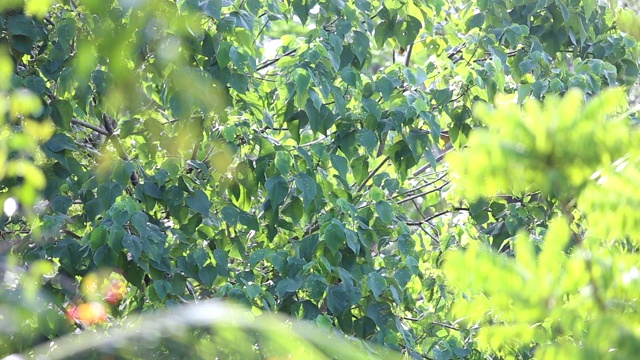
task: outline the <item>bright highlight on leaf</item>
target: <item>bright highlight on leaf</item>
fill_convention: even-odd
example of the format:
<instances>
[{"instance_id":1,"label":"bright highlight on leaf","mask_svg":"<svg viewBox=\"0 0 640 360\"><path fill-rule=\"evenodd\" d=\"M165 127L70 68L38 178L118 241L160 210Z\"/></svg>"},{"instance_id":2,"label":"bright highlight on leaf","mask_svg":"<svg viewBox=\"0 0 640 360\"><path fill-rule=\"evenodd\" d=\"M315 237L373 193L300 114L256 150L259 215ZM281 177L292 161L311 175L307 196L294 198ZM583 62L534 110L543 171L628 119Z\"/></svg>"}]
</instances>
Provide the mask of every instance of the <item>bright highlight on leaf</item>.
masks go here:
<instances>
[{"instance_id":1,"label":"bright highlight on leaf","mask_svg":"<svg viewBox=\"0 0 640 360\"><path fill-rule=\"evenodd\" d=\"M591 99L584 105L584 94L578 90L573 89L562 97L550 97L542 104L533 99L526 102L523 109L512 103L498 103L495 107L485 104L477 104L473 114L487 126L473 132L465 149L450 155L448 159L464 193L474 198L480 196L491 196L502 193L524 194L528 192L541 191L546 195L557 198L573 196L586 184L594 173L621 156L629 149L633 136L626 121L615 116L624 106L624 97L620 89L610 89Z\"/></svg>"},{"instance_id":2,"label":"bright highlight on leaf","mask_svg":"<svg viewBox=\"0 0 640 360\"><path fill-rule=\"evenodd\" d=\"M53 0L27 0L25 4L25 12L30 15L32 15L39 18L43 18L47 13L53 4Z\"/></svg>"}]
</instances>

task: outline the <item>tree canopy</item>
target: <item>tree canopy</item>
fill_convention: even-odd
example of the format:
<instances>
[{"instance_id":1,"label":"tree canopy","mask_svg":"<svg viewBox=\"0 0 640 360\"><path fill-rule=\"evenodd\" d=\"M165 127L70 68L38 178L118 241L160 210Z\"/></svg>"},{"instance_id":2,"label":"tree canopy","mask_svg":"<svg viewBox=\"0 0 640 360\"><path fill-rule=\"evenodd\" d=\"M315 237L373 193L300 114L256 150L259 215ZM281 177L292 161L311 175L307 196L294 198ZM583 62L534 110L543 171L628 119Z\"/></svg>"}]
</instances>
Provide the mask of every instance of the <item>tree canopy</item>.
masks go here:
<instances>
[{"instance_id":1,"label":"tree canopy","mask_svg":"<svg viewBox=\"0 0 640 360\"><path fill-rule=\"evenodd\" d=\"M127 359L146 356L246 358L303 357L349 358L402 356L413 359L500 358L633 358L640 350L640 216L640 143L636 101L640 54L640 16L636 8L620 6L616 0L355 0L11 0L0 3L0 266L0 356L16 353L66 358L95 346ZM279 314L302 321L291 329L280 328L285 319L266 315ZM223 300L213 307L198 304L210 299Z\"/></svg>"}]
</instances>

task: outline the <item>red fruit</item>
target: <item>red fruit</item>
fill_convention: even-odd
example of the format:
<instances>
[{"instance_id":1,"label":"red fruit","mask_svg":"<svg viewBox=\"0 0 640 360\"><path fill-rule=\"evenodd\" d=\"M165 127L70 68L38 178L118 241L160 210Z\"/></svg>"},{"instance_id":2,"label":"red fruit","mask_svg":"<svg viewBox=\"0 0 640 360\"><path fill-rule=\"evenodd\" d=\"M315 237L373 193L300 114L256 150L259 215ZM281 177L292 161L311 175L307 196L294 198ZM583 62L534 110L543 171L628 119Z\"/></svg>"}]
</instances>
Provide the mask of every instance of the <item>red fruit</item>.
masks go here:
<instances>
[{"instance_id":1,"label":"red fruit","mask_svg":"<svg viewBox=\"0 0 640 360\"><path fill-rule=\"evenodd\" d=\"M104 323L107 319L107 315L105 307L101 303L95 302L89 303L84 303L72 306L67 309L67 316L70 320L81 323L86 326L90 326L97 323Z\"/></svg>"},{"instance_id":2,"label":"red fruit","mask_svg":"<svg viewBox=\"0 0 640 360\"><path fill-rule=\"evenodd\" d=\"M126 287L121 281L115 280L111 282L111 283L106 292L104 299L107 302L112 305L116 305L120 303L123 299L126 292Z\"/></svg>"}]
</instances>

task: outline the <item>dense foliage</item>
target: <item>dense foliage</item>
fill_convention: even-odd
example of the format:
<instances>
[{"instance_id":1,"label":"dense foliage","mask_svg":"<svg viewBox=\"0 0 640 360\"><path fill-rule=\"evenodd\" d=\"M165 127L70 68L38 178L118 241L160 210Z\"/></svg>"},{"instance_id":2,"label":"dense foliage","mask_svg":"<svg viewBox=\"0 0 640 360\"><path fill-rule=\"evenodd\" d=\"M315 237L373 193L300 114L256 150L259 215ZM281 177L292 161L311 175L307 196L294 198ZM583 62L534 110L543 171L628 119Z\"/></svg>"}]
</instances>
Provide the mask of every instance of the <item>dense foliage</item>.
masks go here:
<instances>
[{"instance_id":1,"label":"dense foliage","mask_svg":"<svg viewBox=\"0 0 640 360\"><path fill-rule=\"evenodd\" d=\"M374 343L413 358L633 358L640 349L638 302L640 295L640 191L637 180L640 170L637 109L628 104L628 94L638 79L640 15L614 2L587 0L368 1L316 0L13 0L0 3L0 204L0 259L3 286L0 293L0 355L62 347L67 357L91 344L121 348L123 357L145 356L125 335L133 326L147 338L173 336L173 340L154 343L159 356L223 356L249 350L257 358L305 349L283 346L277 321L245 329L246 343L238 331L202 329L192 311L221 311L184 305L214 298L243 304L248 314L282 313L369 342L348 351L367 349L372 357L383 357ZM163 308L175 310L157 318L159 329L153 329L153 316L136 325L136 316ZM331 357L330 343L303 339ZM206 319L227 327L233 320L202 315ZM170 326L193 327L190 337ZM49 341L73 332L59 346ZM106 344L103 330L116 340Z\"/></svg>"}]
</instances>

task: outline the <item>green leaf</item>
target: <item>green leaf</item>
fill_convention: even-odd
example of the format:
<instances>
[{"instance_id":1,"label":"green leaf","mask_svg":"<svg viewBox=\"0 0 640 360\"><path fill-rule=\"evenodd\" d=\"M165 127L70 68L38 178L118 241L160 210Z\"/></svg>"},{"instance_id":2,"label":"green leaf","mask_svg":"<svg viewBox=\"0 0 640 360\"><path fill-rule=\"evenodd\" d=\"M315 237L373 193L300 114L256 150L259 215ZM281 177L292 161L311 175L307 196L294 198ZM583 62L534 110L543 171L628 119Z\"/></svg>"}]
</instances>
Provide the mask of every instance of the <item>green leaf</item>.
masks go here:
<instances>
[{"instance_id":1,"label":"green leaf","mask_svg":"<svg viewBox=\"0 0 640 360\"><path fill-rule=\"evenodd\" d=\"M485 19L485 14L482 12L480 12L475 14L468 19L466 23L466 27L467 31L469 31L475 28L480 28L484 25Z\"/></svg>"},{"instance_id":2,"label":"green leaf","mask_svg":"<svg viewBox=\"0 0 640 360\"><path fill-rule=\"evenodd\" d=\"M154 289L160 300L164 300L169 293L170 293L172 288L171 283L165 280L154 280L153 284L154 288Z\"/></svg>"},{"instance_id":3,"label":"green leaf","mask_svg":"<svg viewBox=\"0 0 640 360\"><path fill-rule=\"evenodd\" d=\"M345 229L346 231L347 242L347 246L352 250L354 254L359 255L361 247L361 243L356 233L349 229Z\"/></svg>"},{"instance_id":4,"label":"green leaf","mask_svg":"<svg viewBox=\"0 0 640 360\"><path fill-rule=\"evenodd\" d=\"M97 249L93 257L93 260L96 266L103 267L115 267L116 265L117 255L107 244Z\"/></svg>"},{"instance_id":5,"label":"green leaf","mask_svg":"<svg viewBox=\"0 0 640 360\"><path fill-rule=\"evenodd\" d=\"M250 267L254 268L257 264L266 258L270 256L273 252L274 251L270 249L266 249L262 248L263 249L258 249L252 252L249 258L249 261Z\"/></svg>"},{"instance_id":6,"label":"green leaf","mask_svg":"<svg viewBox=\"0 0 640 360\"><path fill-rule=\"evenodd\" d=\"M29 17L22 15L14 15L8 17L6 27L10 35L22 35L32 39L38 38L37 37L38 30L33 20Z\"/></svg>"},{"instance_id":7,"label":"green leaf","mask_svg":"<svg viewBox=\"0 0 640 360\"><path fill-rule=\"evenodd\" d=\"M369 316L364 316L355 320L353 324L353 329L356 336L362 339L367 339L372 336L376 333L376 324Z\"/></svg>"},{"instance_id":8,"label":"green leaf","mask_svg":"<svg viewBox=\"0 0 640 360\"><path fill-rule=\"evenodd\" d=\"M137 236L125 233L122 240L122 246L131 254L134 261L138 261L142 252L142 244Z\"/></svg>"},{"instance_id":9,"label":"green leaf","mask_svg":"<svg viewBox=\"0 0 640 360\"><path fill-rule=\"evenodd\" d=\"M291 169L291 165L292 159L291 155L287 152L283 151L277 151L276 154L275 160L275 164L278 169L279 170L281 175L285 175L289 173Z\"/></svg>"},{"instance_id":10,"label":"green leaf","mask_svg":"<svg viewBox=\"0 0 640 360\"><path fill-rule=\"evenodd\" d=\"M401 254L405 256L413 255L415 252L415 248L416 244L412 237L410 235L406 234L400 234L398 237L398 248Z\"/></svg>"},{"instance_id":11,"label":"green leaf","mask_svg":"<svg viewBox=\"0 0 640 360\"><path fill-rule=\"evenodd\" d=\"M299 173L295 179L295 183L298 189L302 191L303 199L303 204L305 208L308 208L311 203L314 199L316 195L317 191L317 186L315 180L308 175L304 173Z\"/></svg>"},{"instance_id":12,"label":"green leaf","mask_svg":"<svg viewBox=\"0 0 640 360\"><path fill-rule=\"evenodd\" d=\"M215 19L220 20L221 16L222 4L222 0L204 0L199 2L199 7L200 11L209 16Z\"/></svg>"},{"instance_id":13,"label":"green leaf","mask_svg":"<svg viewBox=\"0 0 640 360\"><path fill-rule=\"evenodd\" d=\"M231 43L227 42L222 42L219 47L218 51L216 54L216 58L220 67L222 68L226 68L231 61L231 56L230 56L232 45Z\"/></svg>"},{"instance_id":14,"label":"green leaf","mask_svg":"<svg viewBox=\"0 0 640 360\"><path fill-rule=\"evenodd\" d=\"M394 31L395 21L385 20L379 23L375 28L374 35L374 39L378 48L383 48L386 40L394 36Z\"/></svg>"},{"instance_id":15,"label":"green leaf","mask_svg":"<svg viewBox=\"0 0 640 360\"><path fill-rule=\"evenodd\" d=\"M238 209L232 206L225 206L221 211L222 216L223 218L229 225L234 226L238 223L240 213Z\"/></svg>"},{"instance_id":16,"label":"green leaf","mask_svg":"<svg viewBox=\"0 0 640 360\"><path fill-rule=\"evenodd\" d=\"M358 31L353 31L353 52L360 62L360 63L364 63L367 55L369 51L369 46L370 42L369 38L365 33Z\"/></svg>"},{"instance_id":17,"label":"green leaf","mask_svg":"<svg viewBox=\"0 0 640 360\"><path fill-rule=\"evenodd\" d=\"M319 240L318 233L304 237L300 242L299 254L305 261L309 262L313 259Z\"/></svg>"},{"instance_id":18,"label":"green leaf","mask_svg":"<svg viewBox=\"0 0 640 360\"><path fill-rule=\"evenodd\" d=\"M325 228L323 236L325 241L331 252L335 254L346 242L346 235L344 225L336 223L331 223Z\"/></svg>"},{"instance_id":19,"label":"green leaf","mask_svg":"<svg viewBox=\"0 0 640 360\"><path fill-rule=\"evenodd\" d=\"M256 216L247 212L243 211L240 211L239 216L239 223L247 227L248 229L258 231L259 229L259 224Z\"/></svg>"},{"instance_id":20,"label":"green leaf","mask_svg":"<svg viewBox=\"0 0 640 360\"><path fill-rule=\"evenodd\" d=\"M394 274L394 278L398 283L398 285L402 288L403 288L408 284L412 277L412 273L407 269L403 268L396 270Z\"/></svg>"},{"instance_id":21,"label":"green leaf","mask_svg":"<svg viewBox=\"0 0 640 360\"><path fill-rule=\"evenodd\" d=\"M11 39L10 43L13 48L19 52L26 54L30 53L33 49L35 42L33 38L22 35L11 35L10 39Z\"/></svg>"},{"instance_id":22,"label":"green leaf","mask_svg":"<svg viewBox=\"0 0 640 360\"><path fill-rule=\"evenodd\" d=\"M65 150L78 151L77 147L73 140L65 134L61 133L56 133L43 145L53 152L60 152Z\"/></svg>"},{"instance_id":23,"label":"green leaf","mask_svg":"<svg viewBox=\"0 0 640 360\"><path fill-rule=\"evenodd\" d=\"M215 267L211 265L207 265L199 269L198 275L203 284L207 286L212 286L214 282L218 275Z\"/></svg>"},{"instance_id":24,"label":"green leaf","mask_svg":"<svg viewBox=\"0 0 640 360\"><path fill-rule=\"evenodd\" d=\"M236 19L235 20L235 25L242 28L246 29L252 32L254 27L254 17L250 14L243 10L238 11L230 12L229 17Z\"/></svg>"},{"instance_id":25,"label":"green leaf","mask_svg":"<svg viewBox=\"0 0 640 360\"><path fill-rule=\"evenodd\" d=\"M338 171L339 176L344 180L348 179L347 178L348 168L348 164L347 160L343 157L338 155L332 154L330 156L331 166L337 171Z\"/></svg>"},{"instance_id":26,"label":"green leaf","mask_svg":"<svg viewBox=\"0 0 640 360\"><path fill-rule=\"evenodd\" d=\"M374 100L369 98L366 98L362 100L365 109L375 117L378 122L381 118L382 112L382 110L380 106L377 101Z\"/></svg>"},{"instance_id":27,"label":"green leaf","mask_svg":"<svg viewBox=\"0 0 640 360\"><path fill-rule=\"evenodd\" d=\"M376 202L375 206L376 212L380 219L386 224L391 224L393 219L394 214L393 213L393 208L388 202L384 201L380 201Z\"/></svg>"},{"instance_id":28,"label":"green leaf","mask_svg":"<svg viewBox=\"0 0 640 360\"><path fill-rule=\"evenodd\" d=\"M32 76L28 76L23 80L24 84L28 89L41 96L48 92L49 92L45 82L40 76L30 75Z\"/></svg>"},{"instance_id":29,"label":"green leaf","mask_svg":"<svg viewBox=\"0 0 640 360\"><path fill-rule=\"evenodd\" d=\"M355 177L356 181L360 183L366 179L368 175L369 167L368 156L359 156L351 161L351 168Z\"/></svg>"},{"instance_id":30,"label":"green leaf","mask_svg":"<svg viewBox=\"0 0 640 360\"><path fill-rule=\"evenodd\" d=\"M132 215L130 221L131 223L138 232L140 234L144 234L148 231L149 223L149 217L144 213L140 211L138 211L133 214Z\"/></svg>"},{"instance_id":31,"label":"green leaf","mask_svg":"<svg viewBox=\"0 0 640 360\"><path fill-rule=\"evenodd\" d=\"M206 217L209 215L209 211L211 204L207 195L201 190L197 190L191 195L187 196L186 201L186 205L190 208Z\"/></svg>"},{"instance_id":32,"label":"green leaf","mask_svg":"<svg viewBox=\"0 0 640 360\"><path fill-rule=\"evenodd\" d=\"M350 300L350 296L345 285L342 282L341 284L335 285L330 286L327 292L327 305L330 311L335 315L339 315L346 312L348 308Z\"/></svg>"},{"instance_id":33,"label":"green leaf","mask_svg":"<svg viewBox=\"0 0 640 360\"><path fill-rule=\"evenodd\" d=\"M297 15L303 25L305 25L307 21L310 8L306 0L293 0L292 3L293 10L295 14L296 15Z\"/></svg>"},{"instance_id":34,"label":"green leaf","mask_svg":"<svg viewBox=\"0 0 640 360\"><path fill-rule=\"evenodd\" d=\"M388 76L385 75L381 77L376 81L375 86L376 90L380 92L382 94L383 98L385 101L389 99L396 87L395 87L393 83Z\"/></svg>"},{"instance_id":35,"label":"green leaf","mask_svg":"<svg viewBox=\"0 0 640 360\"><path fill-rule=\"evenodd\" d=\"M293 293L297 291L301 286L303 282L299 279L294 279L286 278L284 279L283 279L277 284L276 289L278 296L282 297L286 295L288 293Z\"/></svg>"},{"instance_id":36,"label":"green leaf","mask_svg":"<svg viewBox=\"0 0 640 360\"><path fill-rule=\"evenodd\" d=\"M214 258L216 262L216 269L219 276L229 277L230 273L228 268L229 262L229 257L228 252L220 249L214 249Z\"/></svg>"},{"instance_id":37,"label":"green leaf","mask_svg":"<svg viewBox=\"0 0 640 360\"><path fill-rule=\"evenodd\" d=\"M66 48L70 47L73 40L76 35L76 22L71 18L65 18L60 21L56 26L56 34L58 38L59 43Z\"/></svg>"},{"instance_id":38,"label":"green leaf","mask_svg":"<svg viewBox=\"0 0 640 360\"><path fill-rule=\"evenodd\" d=\"M308 97L308 93L307 93L309 86L310 82L310 78L309 74L306 70L302 69L296 69L293 74L293 76L296 92L296 104L301 107L305 104Z\"/></svg>"},{"instance_id":39,"label":"green leaf","mask_svg":"<svg viewBox=\"0 0 640 360\"><path fill-rule=\"evenodd\" d=\"M62 195L58 195L52 199L50 203L52 210L61 213L66 214L68 210L72 204L72 200L70 197Z\"/></svg>"},{"instance_id":40,"label":"green leaf","mask_svg":"<svg viewBox=\"0 0 640 360\"><path fill-rule=\"evenodd\" d=\"M371 272L367 277L367 283L373 294L375 299L379 301L379 296L384 292L387 286L387 282L383 276L376 272Z\"/></svg>"},{"instance_id":41,"label":"green leaf","mask_svg":"<svg viewBox=\"0 0 640 360\"><path fill-rule=\"evenodd\" d=\"M99 199L102 209L106 210L111 208L111 207L119 196L122 195L123 189L119 184L111 181L103 184L98 187L97 192L97 198Z\"/></svg>"},{"instance_id":42,"label":"green leaf","mask_svg":"<svg viewBox=\"0 0 640 360\"><path fill-rule=\"evenodd\" d=\"M341 72L341 77L344 82L350 86L355 87L358 85L360 78L359 74L350 66L346 66L348 67L343 68Z\"/></svg>"},{"instance_id":43,"label":"green leaf","mask_svg":"<svg viewBox=\"0 0 640 360\"><path fill-rule=\"evenodd\" d=\"M162 199L163 195L157 185L150 181L146 181L143 185L143 190L145 194L157 199Z\"/></svg>"},{"instance_id":44,"label":"green leaf","mask_svg":"<svg viewBox=\"0 0 640 360\"><path fill-rule=\"evenodd\" d=\"M366 149L368 153L373 154L376 150L378 146L378 139L376 135L373 131L366 129L360 129L358 132L357 138L360 144ZM368 98L363 100L369 100Z\"/></svg>"},{"instance_id":45,"label":"green leaf","mask_svg":"<svg viewBox=\"0 0 640 360\"><path fill-rule=\"evenodd\" d=\"M283 203L289 192L289 186L287 181L280 175L276 175L266 180L265 185L268 195L273 207L276 207Z\"/></svg>"},{"instance_id":46,"label":"green leaf","mask_svg":"<svg viewBox=\"0 0 640 360\"><path fill-rule=\"evenodd\" d=\"M176 206L182 202L184 198L184 191L180 187L173 185L166 189L163 193L163 200L167 205L172 206Z\"/></svg>"},{"instance_id":47,"label":"green leaf","mask_svg":"<svg viewBox=\"0 0 640 360\"><path fill-rule=\"evenodd\" d=\"M69 130L72 128L70 126L73 115L73 109L71 105L68 101L64 100L54 100L50 105L52 109L51 117L54 122L56 126L63 130Z\"/></svg>"},{"instance_id":48,"label":"green leaf","mask_svg":"<svg viewBox=\"0 0 640 360\"><path fill-rule=\"evenodd\" d=\"M400 45L406 49L410 45L414 42L419 32L422 27L422 24L419 19L418 19L413 16L409 15L404 20L400 20L395 24L394 29L394 36Z\"/></svg>"}]
</instances>

